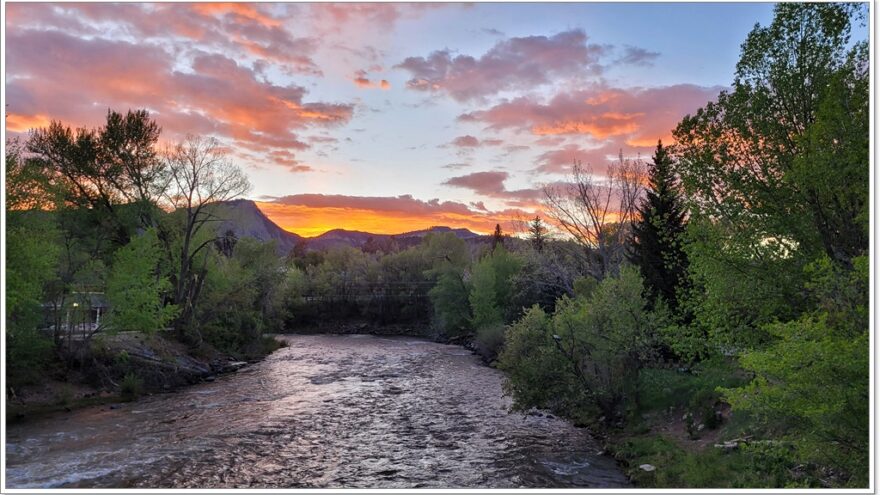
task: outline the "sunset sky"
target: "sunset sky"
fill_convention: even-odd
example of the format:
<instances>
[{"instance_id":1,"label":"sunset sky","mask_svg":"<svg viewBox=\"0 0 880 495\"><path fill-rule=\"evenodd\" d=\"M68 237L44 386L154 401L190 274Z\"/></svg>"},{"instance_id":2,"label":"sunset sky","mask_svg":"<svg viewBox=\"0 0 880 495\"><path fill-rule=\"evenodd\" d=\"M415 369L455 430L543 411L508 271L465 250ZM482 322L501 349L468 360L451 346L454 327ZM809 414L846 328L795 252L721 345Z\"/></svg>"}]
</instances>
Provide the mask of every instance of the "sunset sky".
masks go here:
<instances>
[{"instance_id":1,"label":"sunset sky","mask_svg":"<svg viewBox=\"0 0 880 495\"><path fill-rule=\"evenodd\" d=\"M56 119L72 126L100 126L108 110L148 109L163 128L163 140L174 141L189 133L215 136L229 146L233 160L245 169L254 187L249 196L280 226L308 237L335 227L392 234L441 224L485 232L538 209L540 185L561 180L575 157L599 171L622 150L626 156L649 156L658 139L671 140L671 129L684 116L711 100L732 81L740 45L755 23L767 24L772 19L772 4L212 4L94 4L6 3L6 136L26 135L28 129Z\"/></svg>"}]
</instances>

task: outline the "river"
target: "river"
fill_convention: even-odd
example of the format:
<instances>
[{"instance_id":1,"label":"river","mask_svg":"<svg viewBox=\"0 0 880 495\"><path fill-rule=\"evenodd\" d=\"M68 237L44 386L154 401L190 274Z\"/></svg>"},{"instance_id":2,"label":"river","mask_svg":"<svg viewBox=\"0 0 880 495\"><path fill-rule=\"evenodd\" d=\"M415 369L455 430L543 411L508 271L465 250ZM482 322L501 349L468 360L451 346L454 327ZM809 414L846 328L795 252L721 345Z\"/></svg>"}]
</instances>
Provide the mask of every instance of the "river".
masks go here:
<instances>
[{"instance_id":1,"label":"river","mask_svg":"<svg viewBox=\"0 0 880 495\"><path fill-rule=\"evenodd\" d=\"M116 406L93 407L10 425L7 431L6 484L8 488L45 487L224 488L420 488L613 487L626 486L626 479L611 458L596 454L600 448L587 432L553 416L509 412L510 399L502 394L503 374L484 365L465 348L406 337L290 335L281 337L289 343L260 362L206 383Z\"/></svg>"}]
</instances>

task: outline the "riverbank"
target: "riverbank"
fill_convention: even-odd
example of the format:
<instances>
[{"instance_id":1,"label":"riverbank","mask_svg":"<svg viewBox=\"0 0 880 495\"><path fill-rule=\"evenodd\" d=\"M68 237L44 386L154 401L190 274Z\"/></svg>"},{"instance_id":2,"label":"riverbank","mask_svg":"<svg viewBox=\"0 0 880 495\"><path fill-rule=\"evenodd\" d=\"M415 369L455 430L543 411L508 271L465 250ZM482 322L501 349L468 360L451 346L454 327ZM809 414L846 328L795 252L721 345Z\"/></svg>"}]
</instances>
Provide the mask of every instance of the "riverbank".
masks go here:
<instances>
[{"instance_id":1,"label":"riverbank","mask_svg":"<svg viewBox=\"0 0 880 495\"><path fill-rule=\"evenodd\" d=\"M205 343L194 348L183 344L169 334L158 333L151 335L134 332L123 332L118 334L97 336L75 360L62 361L58 358L47 365L45 373L33 382L6 390L6 422L11 423L30 420L54 413L101 405L117 405L134 400L141 396L172 391L182 387L213 380L219 375L231 372L258 361L284 344L269 335L248 352L235 355L224 353Z\"/></svg>"}]
</instances>

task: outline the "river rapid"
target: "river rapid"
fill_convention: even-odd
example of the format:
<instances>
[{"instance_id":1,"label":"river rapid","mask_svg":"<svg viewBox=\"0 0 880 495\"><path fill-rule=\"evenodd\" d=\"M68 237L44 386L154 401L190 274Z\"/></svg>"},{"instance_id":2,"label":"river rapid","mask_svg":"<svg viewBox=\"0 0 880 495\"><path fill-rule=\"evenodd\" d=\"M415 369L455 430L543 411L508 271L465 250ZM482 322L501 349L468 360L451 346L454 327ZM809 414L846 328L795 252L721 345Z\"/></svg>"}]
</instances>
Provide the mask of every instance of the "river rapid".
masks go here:
<instances>
[{"instance_id":1,"label":"river rapid","mask_svg":"<svg viewBox=\"0 0 880 495\"><path fill-rule=\"evenodd\" d=\"M409 488L626 487L627 480L612 459L597 454L599 447L587 432L553 416L510 413L510 399L502 393L503 374L484 365L467 349L414 338L355 335L289 335L280 337L289 343L260 362L203 384L117 406L92 407L8 426L6 450L6 484L7 488L45 487L225 488Z\"/></svg>"}]
</instances>

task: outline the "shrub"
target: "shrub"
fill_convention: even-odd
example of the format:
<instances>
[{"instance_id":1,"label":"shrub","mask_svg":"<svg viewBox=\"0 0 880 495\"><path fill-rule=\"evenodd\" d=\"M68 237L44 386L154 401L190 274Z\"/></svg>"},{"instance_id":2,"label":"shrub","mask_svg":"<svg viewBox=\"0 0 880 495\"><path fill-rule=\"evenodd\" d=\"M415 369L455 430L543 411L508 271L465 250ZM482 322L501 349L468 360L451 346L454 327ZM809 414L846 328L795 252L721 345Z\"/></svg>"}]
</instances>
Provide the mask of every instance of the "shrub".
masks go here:
<instances>
[{"instance_id":1,"label":"shrub","mask_svg":"<svg viewBox=\"0 0 880 495\"><path fill-rule=\"evenodd\" d=\"M496 323L497 324L484 326L477 329L476 336L476 345L478 353L490 362L496 359L504 344L505 328L504 324Z\"/></svg>"},{"instance_id":2,"label":"shrub","mask_svg":"<svg viewBox=\"0 0 880 495\"><path fill-rule=\"evenodd\" d=\"M143 381L135 372L129 372L124 377L120 384L120 393L123 399L131 401L138 398L142 392L143 385Z\"/></svg>"}]
</instances>

